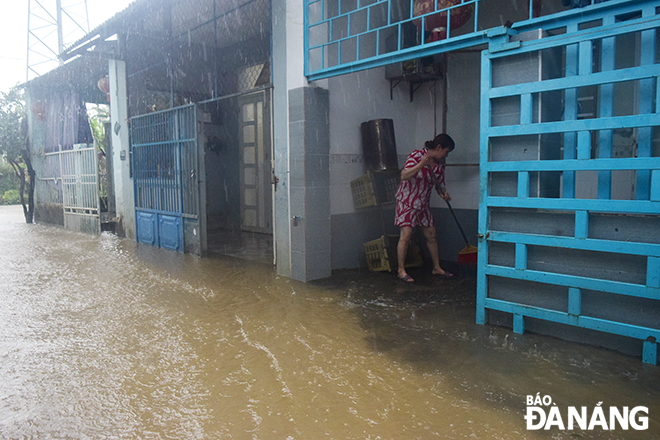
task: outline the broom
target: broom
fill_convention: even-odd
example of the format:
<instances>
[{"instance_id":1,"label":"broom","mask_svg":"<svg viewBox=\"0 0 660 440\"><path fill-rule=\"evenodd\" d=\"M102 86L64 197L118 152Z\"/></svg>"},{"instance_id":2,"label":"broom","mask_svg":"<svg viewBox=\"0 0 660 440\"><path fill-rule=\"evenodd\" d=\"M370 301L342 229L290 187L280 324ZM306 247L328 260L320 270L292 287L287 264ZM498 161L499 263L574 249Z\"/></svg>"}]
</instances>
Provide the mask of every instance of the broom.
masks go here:
<instances>
[{"instance_id":1,"label":"broom","mask_svg":"<svg viewBox=\"0 0 660 440\"><path fill-rule=\"evenodd\" d=\"M460 224L454 212L450 203L446 200L447 205L457 225L466 244L466 246L459 252L457 260L459 264L477 264L477 256L478 248L470 244L463 229Z\"/></svg>"}]
</instances>

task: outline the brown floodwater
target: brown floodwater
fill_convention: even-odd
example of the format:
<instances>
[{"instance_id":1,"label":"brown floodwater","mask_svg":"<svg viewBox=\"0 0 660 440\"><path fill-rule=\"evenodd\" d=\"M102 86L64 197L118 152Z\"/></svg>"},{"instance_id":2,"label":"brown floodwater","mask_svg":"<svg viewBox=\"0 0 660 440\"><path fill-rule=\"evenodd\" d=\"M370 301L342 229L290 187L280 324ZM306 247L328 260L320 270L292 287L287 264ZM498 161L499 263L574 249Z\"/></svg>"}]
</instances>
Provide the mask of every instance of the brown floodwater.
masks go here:
<instances>
[{"instance_id":1,"label":"brown floodwater","mask_svg":"<svg viewBox=\"0 0 660 440\"><path fill-rule=\"evenodd\" d=\"M474 284L468 279L423 279L415 288L398 283L392 275L344 270L327 280L305 284L277 275L270 266L221 256L200 258L145 246L107 233L92 237L43 224L25 225L20 208L0 205L0 438L7 439L446 439L596 438L601 439L660 439L660 368L612 351L531 334L515 335L509 329L474 324ZM527 430L525 416L527 395L550 396L558 408L587 406L590 415L600 401L603 407L647 407L648 430L569 429Z\"/></svg>"}]
</instances>

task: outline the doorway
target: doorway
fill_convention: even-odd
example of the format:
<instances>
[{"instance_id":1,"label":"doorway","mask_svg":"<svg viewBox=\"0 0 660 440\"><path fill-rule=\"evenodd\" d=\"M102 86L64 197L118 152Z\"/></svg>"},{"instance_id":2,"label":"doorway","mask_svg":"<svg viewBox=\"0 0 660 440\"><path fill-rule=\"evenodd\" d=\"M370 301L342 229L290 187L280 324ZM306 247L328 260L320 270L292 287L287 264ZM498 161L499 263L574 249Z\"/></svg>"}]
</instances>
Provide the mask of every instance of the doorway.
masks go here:
<instances>
[{"instance_id":1,"label":"doorway","mask_svg":"<svg viewBox=\"0 0 660 440\"><path fill-rule=\"evenodd\" d=\"M269 89L255 92L221 98L200 104L204 119L203 132L206 153L205 157L207 197L208 248L210 252L269 264L273 264L273 253L272 172L271 114Z\"/></svg>"},{"instance_id":2,"label":"doorway","mask_svg":"<svg viewBox=\"0 0 660 440\"><path fill-rule=\"evenodd\" d=\"M272 235L271 146L270 137L269 104L264 91L240 97L238 101L240 110L239 116L241 204L241 230Z\"/></svg>"}]
</instances>

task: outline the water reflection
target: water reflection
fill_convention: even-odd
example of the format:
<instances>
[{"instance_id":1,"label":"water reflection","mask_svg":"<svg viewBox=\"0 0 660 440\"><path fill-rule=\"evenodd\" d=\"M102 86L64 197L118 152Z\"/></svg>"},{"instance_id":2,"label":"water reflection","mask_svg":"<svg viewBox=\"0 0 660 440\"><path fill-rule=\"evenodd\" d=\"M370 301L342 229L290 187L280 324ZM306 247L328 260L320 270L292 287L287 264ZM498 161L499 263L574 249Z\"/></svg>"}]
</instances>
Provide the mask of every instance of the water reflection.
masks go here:
<instances>
[{"instance_id":1,"label":"water reflection","mask_svg":"<svg viewBox=\"0 0 660 440\"><path fill-rule=\"evenodd\" d=\"M468 280L428 280L415 290L381 274L347 271L325 281L303 284L278 276L266 265L223 257L199 258L144 246L109 235L92 237L44 225L22 225L20 211L0 206L0 378L0 438L308 439L547 438L654 438L660 431L660 369L617 353L532 335L516 336L506 329L474 325L473 287ZM649 406L649 432L526 431L523 416L526 394L550 394L559 406L604 405Z\"/></svg>"}]
</instances>

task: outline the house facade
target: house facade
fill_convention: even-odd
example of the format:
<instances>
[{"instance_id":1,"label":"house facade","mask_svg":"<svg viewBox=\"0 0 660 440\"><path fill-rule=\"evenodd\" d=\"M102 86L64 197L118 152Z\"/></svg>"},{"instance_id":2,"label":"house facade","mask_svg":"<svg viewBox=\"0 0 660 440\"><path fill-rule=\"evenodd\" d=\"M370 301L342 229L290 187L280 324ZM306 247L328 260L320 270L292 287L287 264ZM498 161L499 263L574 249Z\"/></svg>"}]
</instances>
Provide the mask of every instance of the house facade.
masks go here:
<instances>
[{"instance_id":1,"label":"house facade","mask_svg":"<svg viewBox=\"0 0 660 440\"><path fill-rule=\"evenodd\" d=\"M438 1L435 9L420 2L306 2L303 6L304 70L309 83L289 90L289 101L302 93L328 94L328 105L302 114L328 112L329 138L322 151L303 120L305 153L328 155L327 168L306 160L316 180L320 169L327 170L330 206L330 227L322 223L309 236L331 242L331 269L352 260L360 244L374 237L382 212L358 212L351 206L349 181L365 173L358 124L383 117L394 121L399 162L438 132L448 132L458 143L447 162L447 185L462 222L479 243L477 323L502 323L520 334L527 330L613 347L642 356L645 362L656 363L659 315L658 204L658 144L656 94L658 2L638 2ZM464 246L447 210L438 198L431 203L439 230L441 255L448 260ZM296 142L297 113L289 107L289 144ZM305 194L324 191L324 185L306 181ZM290 32L298 36L301 29L292 23Z\"/></svg>"},{"instance_id":2,"label":"house facade","mask_svg":"<svg viewBox=\"0 0 660 440\"><path fill-rule=\"evenodd\" d=\"M57 183L45 160L86 142L72 127L59 132L79 135L65 142L48 134L48 112L64 114L78 102L109 99L114 211L123 233L137 241L178 251L202 254L228 239L226 232L268 237L276 272L305 282L330 276L333 270L365 266L363 243L396 232L392 204L357 208L351 183L371 171L366 161L361 126L371 121L391 121L398 166L402 166L408 154L442 131L451 135L457 143L447 162L446 183L457 215L473 244L479 244L477 322L507 325L520 334L527 330L614 347L656 364L660 316L660 149L658 141L658 1L491 0L385 1L364 0L176 1L139 0L62 54L71 62L28 85L29 99L36 108L45 108L43 121L35 111L31 116L32 152L42 156L41 218L61 222ZM431 202L439 233L441 258L451 264L464 244L450 213L439 198ZM88 85L108 76L108 96Z\"/></svg>"}]
</instances>

